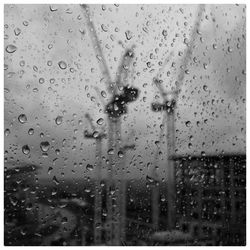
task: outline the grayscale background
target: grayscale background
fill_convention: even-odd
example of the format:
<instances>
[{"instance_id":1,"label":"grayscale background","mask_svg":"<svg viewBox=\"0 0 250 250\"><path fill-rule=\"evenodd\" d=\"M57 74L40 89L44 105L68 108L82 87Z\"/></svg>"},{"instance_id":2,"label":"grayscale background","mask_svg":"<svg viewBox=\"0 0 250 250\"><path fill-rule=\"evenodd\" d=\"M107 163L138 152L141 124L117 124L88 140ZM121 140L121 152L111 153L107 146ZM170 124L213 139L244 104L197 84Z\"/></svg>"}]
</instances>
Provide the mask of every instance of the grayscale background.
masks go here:
<instances>
[{"instance_id":1,"label":"grayscale background","mask_svg":"<svg viewBox=\"0 0 250 250\"><path fill-rule=\"evenodd\" d=\"M246 5L205 5L194 48L186 69L174 116L175 145L174 150L177 189L176 196L177 202L195 196L194 192L186 193L177 190L183 188L187 178L189 182L198 176L214 176L203 169L215 166L225 170L220 176L218 196L212 190L209 196L215 203L200 204L200 208L196 208L195 198L177 206L177 218L185 218L185 223L191 227L197 222L205 220L201 212L198 218L189 218L178 206L204 210L204 206L217 208L210 213L222 214L221 218L214 220L209 215L205 226L222 230L219 240L214 238L216 233L205 236L204 232L178 243L169 239L178 238L179 233L184 230L181 226L182 220L177 221L176 233L159 238L151 236L160 232L169 232L167 225L162 222L157 230L150 228L152 208L150 178L157 156L157 172L160 182L159 215L160 221L164 221L167 206L166 189L167 136L162 112L153 112L150 105L154 102L163 103L161 94L153 81L168 55L174 53L161 74L162 86L165 91L173 91L178 74L181 70L186 47L185 39L189 40L197 15L198 5L89 5L89 10L112 80L115 80L118 67L125 50L135 44L133 63L129 67L128 83L139 89L139 97L127 107L127 113L121 116L121 145L135 144L135 148L124 155L123 177L127 184L126 201L127 218L133 218L133 223L142 222L145 228L127 223L125 240L119 241L118 245L200 245L204 244L227 245L244 245L246 236L244 231L245 217L246 90ZM83 11L80 5L5 5L4 10L4 144L5 186L5 245L95 245L94 234L94 209L96 169L96 141L85 138L84 131L92 129L84 114L89 113L98 132L102 127L107 134L109 125L103 102L108 103L112 99L99 67L96 52L93 47ZM108 178L109 148L108 137L102 140L101 175L104 190ZM88 204L88 209L74 211L66 208L72 199ZM25 219L31 212L37 225L29 232L29 222ZM201 181L190 186L203 190L215 185L211 183L204 188ZM103 235L100 245L110 245ZM179 173L191 171L186 177L178 177ZM77 222L83 213L85 217L79 226ZM219 209L216 199L224 202ZM100 126L97 121L101 118L105 120ZM102 97L97 94L95 87L99 88ZM235 218L236 214L240 215L242 222ZM227 219L226 211L231 211ZM78 226L78 234L74 231Z\"/></svg>"}]
</instances>

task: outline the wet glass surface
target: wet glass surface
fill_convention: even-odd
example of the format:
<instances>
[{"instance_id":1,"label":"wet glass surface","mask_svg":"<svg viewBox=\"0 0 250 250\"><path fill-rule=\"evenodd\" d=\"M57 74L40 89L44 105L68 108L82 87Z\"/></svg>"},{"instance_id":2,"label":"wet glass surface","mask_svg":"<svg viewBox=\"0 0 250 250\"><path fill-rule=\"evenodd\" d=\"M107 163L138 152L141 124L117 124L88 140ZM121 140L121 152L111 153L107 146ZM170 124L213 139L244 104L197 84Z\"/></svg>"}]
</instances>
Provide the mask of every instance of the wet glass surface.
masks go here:
<instances>
[{"instance_id":1,"label":"wet glass surface","mask_svg":"<svg viewBox=\"0 0 250 250\"><path fill-rule=\"evenodd\" d=\"M44 246L117 245L121 246L196 245L246 245L246 5L125 5L121 4L107 5L4 5L4 244L10 246Z\"/></svg>"}]
</instances>

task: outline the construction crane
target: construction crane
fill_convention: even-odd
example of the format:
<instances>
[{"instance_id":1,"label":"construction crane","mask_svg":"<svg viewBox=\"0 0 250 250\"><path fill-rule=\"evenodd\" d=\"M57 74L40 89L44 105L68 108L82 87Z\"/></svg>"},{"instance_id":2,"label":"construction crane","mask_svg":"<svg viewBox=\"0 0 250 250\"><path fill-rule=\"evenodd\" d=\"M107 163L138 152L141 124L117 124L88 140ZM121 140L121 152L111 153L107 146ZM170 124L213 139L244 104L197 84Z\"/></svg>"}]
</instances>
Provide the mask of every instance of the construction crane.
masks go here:
<instances>
[{"instance_id":1,"label":"construction crane","mask_svg":"<svg viewBox=\"0 0 250 250\"><path fill-rule=\"evenodd\" d=\"M127 151L136 149L135 148L135 144L129 144L131 145L126 145L121 149L123 153L123 159L121 162L121 179L120 186L121 184L120 193L121 201L120 199L121 212L120 210L121 216L121 221L120 234L121 242L126 242L126 209L127 205L126 201L127 193L127 181L123 173L125 170L126 169L122 169L126 167L126 155Z\"/></svg>"},{"instance_id":2,"label":"construction crane","mask_svg":"<svg viewBox=\"0 0 250 250\"><path fill-rule=\"evenodd\" d=\"M162 103L152 103L152 109L154 112L165 111L167 119L167 139L167 166L166 170L167 194L167 211L168 229L172 231L175 227L176 221L176 203L175 205L176 197L175 170L174 160L172 158L175 153L175 112L176 106L183 82L188 63L191 57L195 42L198 35L203 12L205 8L204 5L199 5L198 11L197 18L194 25L190 35L190 41L184 53L183 58L181 64L181 70L177 77L176 86L175 90L167 92L165 92L161 84L162 80L159 79L160 73L153 79L153 82L159 90L164 102ZM157 216L157 208L153 209L155 223L157 224L159 213ZM155 192L155 197L156 195L155 201L159 197L159 193ZM163 66L166 66L167 60L166 60ZM156 204L155 206L158 206L158 202ZM165 119L163 117L163 122Z\"/></svg>"},{"instance_id":3,"label":"construction crane","mask_svg":"<svg viewBox=\"0 0 250 250\"><path fill-rule=\"evenodd\" d=\"M101 244L102 232L102 194L101 185L102 177L101 173L102 169L102 162L101 158L102 152L102 139L106 137L106 133L103 131L99 132L97 131L95 126L94 125L93 120L90 115L86 112L85 116L89 123L92 129L92 132L85 130L84 133L85 138L92 139L96 140L96 151L95 156L96 154L95 173L95 197L94 210L95 208L94 215L94 239L95 245L99 245Z\"/></svg>"},{"instance_id":4,"label":"construction crane","mask_svg":"<svg viewBox=\"0 0 250 250\"><path fill-rule=\"evenodd\" d=\"M130 86L126 85L128 78L129 67L134 57L134 47L126 50L123 56L114 82L112 81L98 38L94 25L90 17L89 8L87 5L80 5L84 11L89 32L96 55L100 69L106 84L108 92L111 96L110 100L104 109L108 119L108 151L109 159L107 185L107 216L106 239L106 243L109 245L120 245L121 235L120 236L121 228L121 216L120 198L119 183L120 175L118 151L120 146L121 138L121 115L127 113L127 104L136 100L139 93L138 89Z\"/></svg>"},{"instance_id":5,"label":"construction crane","mask_svg":"<svg viewBox=\"0 0 250 250\"><path fill-rule=\"evenodd\" d=\"M127 181L124 174L126 166L126 156L128 151L131 150L135 150L135 144L133 143L130 144L126 143L120 150L120 156L122 159L120 162L120 198L121 196L120 202L121 212L120 210L121 216L121 221L120 234L121 242L126 242L126 207L127 187ZM129 139L134 137L134 130L131 130L127 138Z\"/></svg>"},{"instance_id":6,"label":"construction crane","mask_svg":"<svg viewBox=\"0 0 250 250\"><path fill-rule=\"evenodd\" d=\"M159 167L159 158L161 145L163 140L164 130L164 124L166 119L166 115L164 112L163 117L162 126L161 126L158 140L157 141L157 147L155 155L153 164L154 164L152 168L151 167L150 179L149 183L151 188L151 202L152 222L152 228L157 231L159 227L159 222L160 208L159 204L160 192L160 185L159 187L160 180L159 176L157 172L157 168Z\"/></svg>"}]
</instances>

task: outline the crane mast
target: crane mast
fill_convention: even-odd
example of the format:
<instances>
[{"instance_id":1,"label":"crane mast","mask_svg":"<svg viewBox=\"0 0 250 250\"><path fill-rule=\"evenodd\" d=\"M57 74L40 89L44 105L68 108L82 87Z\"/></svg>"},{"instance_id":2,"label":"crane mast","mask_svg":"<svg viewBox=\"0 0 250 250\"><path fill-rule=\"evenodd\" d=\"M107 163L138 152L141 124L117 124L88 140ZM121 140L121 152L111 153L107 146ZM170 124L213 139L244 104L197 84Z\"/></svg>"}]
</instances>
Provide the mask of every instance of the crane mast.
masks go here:
<instances>
[{"instance_id":1,"label":"crane mast","mask_svg":"<svg viewBox=\"0 0 250 250\"><path fill-rule=\"evenodd\" d=\"M94 133L96 129L93 123L93 119L91 117L87 112L85 115L91 126L93 132L92 133L85 130L84 134L86 138L91 139L95 139L96 143L96 150L95 154L96 158L95 167L95 189L94 194L95 192L94 209L94 239L95 245L101 245L102 231L102 193L101 186L102 174L101 176L102 164L101 158L102 152L102 139L107 135L103 133L99 133L97 137L94 137Z\"/></svg>"},{"instance_id":2,"label":"crane mast","mask_svg":"<svg viewBox=\"0 0 250 250\"><path fill-rule=\"evenodd\" d=\"M175 152L175 111L179 93L180 93L184 78L186 69L191 56L196 38L198 35L198 30L200 26L203 10L204 12L204 5L199 5L198 14L193 28L190 36L191 38L187 48L184 53L181 72L177 75L176 88L173 92L165 92L158 77L159 77L160 73L153 80L156 86L159 90L164 102L163 104L159 103L152 103L152 109L154 112L165 111L167 116L167 165L166 171L167 193L167 228L172 231L176 225L176 186L175 163L173 159ZM154 215L156 217L156 211ZM159 195L157 192L156 196Z\"/></svg>"},{"instance_id":3,"label":"crane mast","mask_svg":"<svg viewBox=\"0 0 250 250\"><path fill-rule=\"evenodd\" d=\"M109 162L108 167L108 176L106 188L107 194L107 203L106 201L107 211L106 236L106 245L120 245L121 237L120 232L124 229L120 230L122 225L121 220L121 204L120 189L121 175L119 167L120 166L119 161L121 160L117 157L120 141L121 143L121 116L127 112L127 108L126 105L136 99L138 95L138 89L123 85L127 80L129 66L133 59L134 55L132 50L127 50L124 55L120 65L118 69L116 82L112 82L106 62L104 57L102 51L94 25L90 18L88 5L81 5L84 11L87 22L87 25L92 42L101 71L106 81L107 89L112 96L111 100L104 109L108 117L108 158ZM118 87L121 87L123 93L118 93Z\"/></svg>"}]
</instances>

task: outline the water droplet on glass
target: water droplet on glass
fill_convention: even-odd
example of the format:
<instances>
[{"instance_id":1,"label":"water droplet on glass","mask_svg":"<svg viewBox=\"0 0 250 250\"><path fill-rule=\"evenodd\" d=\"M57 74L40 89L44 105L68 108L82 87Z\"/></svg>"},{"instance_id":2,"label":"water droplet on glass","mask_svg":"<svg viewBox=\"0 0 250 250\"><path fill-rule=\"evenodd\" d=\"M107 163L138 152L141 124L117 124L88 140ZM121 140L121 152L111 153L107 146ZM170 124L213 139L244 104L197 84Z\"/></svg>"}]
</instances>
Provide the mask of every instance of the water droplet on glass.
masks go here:
<instances>
[{"instance_id":1,"label":"water droplet on glass","mask_svg":"<svg viewBox=\"0 0 250 250\"><path fill-rule=\"evenodd\" d=\"M61 219L61 223L64 224L68 222L68 218L67 217L64 217Z\"/></svg>"},{"instance_id":2,"label":"water droplet on glass","mask_svg":"<svg viewBox=\"0 0 250 250\"><path fill-rule=\"evenodd\" d=\"M55 7L50 5L50 11L53 12L57 11L57 8Z\"/></svg>"},{"instance_id":3,"label":"water droplet on glass","mask_svg":"<svg viewBox=\"0 0 250 250\"><path fill-rule=\"evenodd\" d=\"M5 129L5 133L4 131L5 136L8 136L10 134L10 130L9 129Z\"/></svg>"},{"instance_id":4,"label":"water droplet on glass","mask_svg":"<svg viewBox=\"0 0 250 250\"><path fill-rule=\"evenodd\" d=\"M162 32L162 34L165 38L168 34L167 29L166 31L165 28Z\"/></svg>"},{"instance_id":5,"label":"water droplet on glass","mask_svg":"<svg viewBox=\"0 0 250 250\"><path fill-rule=\"evenodd\" d=\"M62 116L58 116L55 120L56 124L59 125L62 123L63 119L63 117Z\"/></svg>"},{"instance_id":6,"label":"water droplet on glass","mask_svg":"<svg viewBox=\"0 0 250 250\"><path fill-rule=\"evenodd\" d=\"M30 153L30 149L28 145L24 145L22 148L22 150L23 154L28 155Z\"/></svg>"},{"instance_id":7,"label":"water droplet on glass","mask_svg":"<svg viewBox=\"0 0 250 250\"><path fill-rule=\"evenodd\" d=\"M93 134L93 138L95 138L99 137L99 132L98 131L94 131Z\"/></svg>"},{"instance_id":8,"label":"water droplet on glass","mask_svg":"<svg viewBox=\"0 0 250 250\"><path fill-rule=\"evenodd\" d=\"M233 51L231 47L228 47L228 52L231 53Z\"/></svg>"},{"instance_id":9,"label":"water droplet on glass","mask_svg":"<svg viewBox=\"0 0 250 250\"><path fill-rule=\"evenodd\" d=\"M101 96L105 98L107 97L107 95L105 91L101 91Z\"/></svg>"},{"instance_id":10,"label":"water droplet on glass","mask_svg":"<svg viewBox=\"0 0 250 250\"><path fill-rule=\"evenodd\" d=\"M30 25L29 24L29 22L27 21L23 21L23 25L26 26Z\"/></svg>"},{"instance_id":11,"label":"water droplet on glass","mask_svg":"<svg viewBox=\"0 0 250 250\"><path fill-rule=\"evenodd\" d=\"M33 135L34 133L34 129L32 128L31 127L28 131L29 136L30 135Z\"/></svg>"},{"instance_id":12,"label":"water droplet on glass","mask_svg":"<svg viewBox=\"0 0 250 250\"><path fill-rule=\"evenodd\" d=\"M21 31L21 29L17 27L17 28L14 29L14 33L16 36L20 35Z\"/></svg>"},{"instance_id":13,"label":"water droplet on glass","mask_svg":"<svg viewBox=\"0 0 250 250\"><path fill-rule=\"evenodd\" d=\"M120 152L119 150L118 155L119 158L123 158L124 156L124 154L121 150Z\"/></svg>"},{"instance_id":14,"label":"water droplet on glass","mask_svg":"<svg viewBox=\"0 0 250 250\"><path fill-rule=\"evenodd\" d=\"M60 68L64 70L65 69L67 68L67 64L63 61L60 61L58 64Z\"/></svg>"},{"instance_id":15,"label":"water droplet on glass","mask_svg":"<svg viewBox=\"0 0 250 250\"><path fill-rule=\"evenodd\" d=\"M102 125L104 123L104 119L102 118L101 118L97 120L97 124L100 125Z\"/></svg>"},{"instance_id":16,"label":"water droplet on glass","mask_svg":"<svg viewBox=\"0 0 250 250\"><path fill-rule=\"evenodd\" d=\"M112 148L108 150L108 154L111 155L115 154L114 153L114 148L113 150Z\"/></svg>"},{"instance_id":17,"label":"water droplet on glass","mask_svg":"<svg viewBox=\"0 0 250 250\"><path fill-rule=\"evenodd\" d=\"M14 45L7 45L6 50L6 52L10 53L14 53L17 49L18 48Z\"/></svg>"},{"instance_id":18,"label":"water droplet on glass","mask_svg":"<svg viewBox=\"0 0 250 250\"><path fill-rule=\"evenodd\" d=\"M125 32L126 38L127 40L131 40L132 36L132 32L128 30L128 31Z\"/></svg>"},{"instance_id":19,"label":"water droplet on glass","mask_svg":"<svg viewBox=\"0 0 250 250\"><path fill-rule=\"evenodd\" d=\"M189 121L185 122L186 127L190 127L191 123L192 122Z\"/></svg>"},{"instance_id":20,"label":"water droplet on glass","mask_svg":"<svg viewBox=\"0 0 250 250\"><path fill-rule=\"evenodd\" d=\"M50 176L50 174L53 169L54 168L50 167L48 169L48 173Z\"/></svg>"},{"instance_id":21,"label":"water droplet on glass","mask_svg":"<svg viewBox=\"0 0 250 250\"><path fill-rule=\"evenodd\" d=\"M94 169L93 165L89 164L86 165L86 170L91 171Z\"/></svg>"},{"instance_id":22,"label":"water droplet on glass","mask_svg":"<svg viewBox=\"0 0 250 250\"><path fill-rule=\"evenodd\" d=\"M40 147L43 152L47 152L49 150L50 146L49 142L47 141L42 142L40 143Z\"/></svg>"},{"instance_id":23,"label":"water droplet on glass","mask_svg":"<svg viewBox=\"0 0 250 250\"><path fill-rule=\"evenodd\" d=\"M25 114L20 114L22 115L19 115L18 119L21 124L22 122L22 124L27 122L27 118Z\"/></svg>"},{"instance_id":24,"label":"water droplet on glass","mask_svg":"<svg viewBox=\"0 0 250 250\"><path fill-rule=\"evenodd\" d=\"M23 67L25 66L25 61L23 60L22 59L19 63L20 66Z\"/></svg>"},{"instance_id":25,"label":"water droplet on glass","mask_svg":"<svg viewBox=\"0 0 250 250\"><path fill-rule=\"evenodd\" d=\"M42 84L45 82L44 78L39 78L39 83Z\"/></svg>"},{"instance_id":26,"label":"water droplet on glass","mask_svg":"<svg viewBox=\"0 0 250 250\"><path fill-rule=\"evenodd\" d=\"M104 32L107 32L108 30L108 28L103 24L102 23L101 27Z\"/></svg>"},{"instance_id":27,"label":"water droplet on glass","mask_svg":"<svg viewBox=\"0 0 250 250\"><path fill-rule=\"evenodd\" d=\"M147 175L146 178L147 181L151 183L155 182L154 181L154 179Z\"/></svg>"},{"instance_id":28,"label":"water droplet on glass","mask_svg":"<svg viewBox=\"0 0 250 250\"><path fill-rule=\"evenodd\" d=\"M50 59L48 62L47 60L47 65L50 66L52 65L52 61Z\"/></svg>"},{"instance_id":29,"label":"water droplet on glass","mask_svg":"<svg viewBox=\"0 0 250 250\"><path fill-rule=\"evenodd\" d=\"M53 176L53 179L52 179L55 184L58 185L59 185L59 181L57 180L56 176Z\"/></svg>"}]
</instances>

